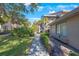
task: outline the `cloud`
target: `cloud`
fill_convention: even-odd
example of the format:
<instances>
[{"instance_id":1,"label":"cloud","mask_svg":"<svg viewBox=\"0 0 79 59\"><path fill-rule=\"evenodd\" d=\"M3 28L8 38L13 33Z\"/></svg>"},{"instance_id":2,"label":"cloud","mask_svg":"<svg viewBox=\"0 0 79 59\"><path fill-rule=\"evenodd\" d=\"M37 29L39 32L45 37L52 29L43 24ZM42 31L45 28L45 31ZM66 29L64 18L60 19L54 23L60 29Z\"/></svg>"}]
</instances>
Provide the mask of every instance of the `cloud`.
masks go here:
<instances>
[{"instance_id":1,"label":"cloud","mask_svg":"<svg viewBox=\"0 0 79 59\"><path fill-rule=\"evenodd\" d=\"M73 5L74 8L77 8L79 6L77 5Z\"/></svg>"},{"instance_id":2,"label":"cloud","mask_svg":"<svg viewBox=\"0 0 79 59\"><path fill-rule=\"evenodd\" d=\"M23 5L28 6L32 3L26 3Z\"/></svg>"},{"instance_id":3,"label":"cloud","mask_svg":"<svg viewBox=\"0 0 79 59\"><path fill-rule=\"evenodd\" d=\"M59 5L55 8L57 8L64 11L65 10L72 10L72 8L77 8L79 6L77 5L71 4L69 5Z\"/></svg>"},{"instance_id":4,"label":"cloud","mask_svg":"<svg viewBox=\"0 0 79 59\"><path fill-rule=\"evenodd\" d=\"M55 13L55 11L49 11L49 13Z\"/></svg>"},{"instance_id":5,"label":"cloud","mask_svg":"<svg viewBox=\"0 0 79 59\"><path fill-rule=\"evenodd\" d=\"M39 18L29 18L29 20L33 21L41 19Z\"/></svg>"},{"instance_id":6,"label":"cloud","mask_svg":"<svg viewBox=\"0 0 79 59\"><path fill-rule=\"evenodd\" d=\"M62 9L62 11L70 11L72 10Z\"/></svg>"},{"instance_id":7,"label":"cloud","mask_svg":"<svg viewBox=\"0 0 79 59\"><path fill-rule=\"evenodd\" d=\"M52 10L52 7L49 6L49 8L48 6L49 10Z\"/></svg>"},{"instance_id":8,"label":"cloud","mask_svg":"<svg viewBox=\"0 0 79 59\"><path fill-rule=\"evenodd\" d=\"M37 19L36 20L41 18L28 18L31 20L33 19L33 20Z\"/></svg>"},{"instance_id":9,"label":"cloud","mask_svg":"<svg viewBox=\"0 0 79 59\"><path fill-rule=\"evenodd\" d=\"M63 9L70 8L68 7L73 8L77 8L78 6L79 5L75 5L71 4L72 5L58 5L57 8Z\"/></svg>"},{"instance_id":10,"label":"cloud","mask_svg":"<svg viewBox=\"0 0 79 59\"><path fill-rule=\"evenodd\" d=\"M40 20L40 18L29 18L29 20L32 24L34 21Z\"/></svg>"},{"instance_id":11,"label":"cloud","mask_svg":"<svg viewBox=\"0 0 79 59\"><path fill-rule=\"evenodd\" d=\"M63 5L58 5L57 8L65 9L63 8L68 7Z\"/></svg>"},{"instance_id":12,"label":"cloud","mask_svg":"<svg viewBox=\"0 0 79 59\"><path fill-rule=\"evenodd\" d=\"M38 6L38 11L42 11L44 7L45 6Z\"/></svg>"}]
</instances>

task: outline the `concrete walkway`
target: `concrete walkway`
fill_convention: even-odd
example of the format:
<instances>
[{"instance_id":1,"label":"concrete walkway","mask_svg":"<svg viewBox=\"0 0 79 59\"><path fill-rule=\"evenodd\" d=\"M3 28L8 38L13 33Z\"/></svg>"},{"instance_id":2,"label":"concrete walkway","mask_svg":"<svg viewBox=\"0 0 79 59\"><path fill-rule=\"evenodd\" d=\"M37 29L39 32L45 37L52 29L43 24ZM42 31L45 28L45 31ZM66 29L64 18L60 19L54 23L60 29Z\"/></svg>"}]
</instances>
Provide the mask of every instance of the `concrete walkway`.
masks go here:
<instances>
[{"instance_id":1,"label":"concrete walkway","mask_svg":"<svg viewBox=\"0 0 79 59\"><path fill-rule=\"evenodd\" d=\"M34 40L30 49L29 55L27 56L49 56L49 55L46 51L46 50L42 44L40 40L40 34L37 34L36 32Z\"/></svg>"},{"instance_id":2,"label":"concrete walkway","mask_svg":"<svg viewBox=\"0 0 79 59\"><path fill-rule=\"evenodd\" d=\"M57 40L56 38L50 37L50 43L53 49L51 53L52 56L65 56L63 49L64 50L69 50L65 47L58 41ZM67 51L66 52L67 54Z\"/></svg>"},{"instance_id":3,"label":"concrete walkway","mask_svg":"<svg viewBox=\"0 0 79 59\"><path fill-rule=\"evenodd\" d=\"M64 55L61 49L61 44L54 39L53 42L54 47L53 45L53 51L52 52L53 56L64 56Z\"/></svg>"}]
</instances>

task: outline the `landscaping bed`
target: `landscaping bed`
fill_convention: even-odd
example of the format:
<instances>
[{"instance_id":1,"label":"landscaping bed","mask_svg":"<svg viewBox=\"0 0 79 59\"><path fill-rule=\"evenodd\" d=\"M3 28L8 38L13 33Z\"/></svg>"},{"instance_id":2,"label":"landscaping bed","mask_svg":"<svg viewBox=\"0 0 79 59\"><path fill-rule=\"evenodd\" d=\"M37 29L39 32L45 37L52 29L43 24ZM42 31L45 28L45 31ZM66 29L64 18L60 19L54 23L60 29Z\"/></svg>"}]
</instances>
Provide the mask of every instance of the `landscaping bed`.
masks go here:
<instances>
[{"instance_id":1,"label":"landscaping bed","mask_svg":"<svg viewBox=\"0 0 79 59\"><path fill-rule=\"evenodd\" d=\"M49 34L46 32L42 33L41 34L41 40L44 46L49 53L50 55L51 51L51 45L49 43Z\"/></svg>"}]
</instances>

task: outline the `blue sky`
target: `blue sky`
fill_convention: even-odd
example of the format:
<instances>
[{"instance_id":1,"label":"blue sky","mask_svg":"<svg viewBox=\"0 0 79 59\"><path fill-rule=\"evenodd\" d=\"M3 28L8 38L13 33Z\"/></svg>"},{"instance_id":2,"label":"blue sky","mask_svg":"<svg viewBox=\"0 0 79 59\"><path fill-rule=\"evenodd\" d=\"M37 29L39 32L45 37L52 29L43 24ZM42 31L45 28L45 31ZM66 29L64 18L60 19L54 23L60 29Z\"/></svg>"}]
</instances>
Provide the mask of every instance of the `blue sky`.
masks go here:
<instances>
[{"instance_id":1,"label":"blue sky","mask_svg":"<svg viewBox=\"0 0 79 59\"><path fill-rule=\"evenodd\" d=\"M47 14L56 12L64 10L72 10L78 7L79 5L79 3L40 3L38 6L38 10L36 11L32 14L28 13L30 14L26 14L26 17L30 20L28 21L34 22L35 20L39 20L41 17L42 16Z\"/></svg>"}]
</instances>

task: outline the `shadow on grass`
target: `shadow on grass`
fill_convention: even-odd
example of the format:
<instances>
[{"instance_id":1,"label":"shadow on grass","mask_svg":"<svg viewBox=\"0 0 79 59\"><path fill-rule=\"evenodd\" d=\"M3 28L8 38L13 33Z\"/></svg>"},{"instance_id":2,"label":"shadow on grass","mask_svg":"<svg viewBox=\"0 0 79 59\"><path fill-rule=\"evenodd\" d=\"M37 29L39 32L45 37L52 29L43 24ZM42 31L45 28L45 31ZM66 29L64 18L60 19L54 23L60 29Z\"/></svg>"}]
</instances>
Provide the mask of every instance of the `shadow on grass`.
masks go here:
<instances>
[{"instance_id":1,"label":"shadow on grass","mask_svg":"<svg viewBox=\"0 0 79 59\"><path fill-rule=\"evenodd\" d=\"M13 37L9 36L5 36L1 37L0 35L0 45L7 44L9 40L13 40Z\"/></svg>"},{"instance_id":2,"label":"shadow on grass","mask_svg":"<svg viewBox=\"0 0 79 59\"><path fill-rule=\"evenodd\" d=\"M21 56L28 55L28 51L26 52L27 49L30 49L28 48L31 43L30 39L23 39L19 41L19 45L17 45L11 46L11 49L9 50L3 51L5 52L0 52L0 56ZM1 43L0 44L0 45L4 45L7 46L6 45L10 39L8 41L8 38L6 42L1 41L3 42ZM15 40L16 40L16 39L15 38ZM17 38L17 40L18 40L18 39ZM11 42L11 44L12 44L12 43ZM10 45L10 44L9 43L9 45ZM6 48L6 49L7 49L8 48Z\"/></svg>"},{"instance_id":3,"label":"shadow on grass","mask_svg":"<svg viewBox=\"0 0 79 59\"><path fill-rule=\"evenodd\" d=\"M0 55L3 56L17 56L28 55L24 52L27 48L28 49L26 45L28 44L25 42L21 43L19 43L21 44L7 51L1 52Z\"/></svg>"}]
</instances>

